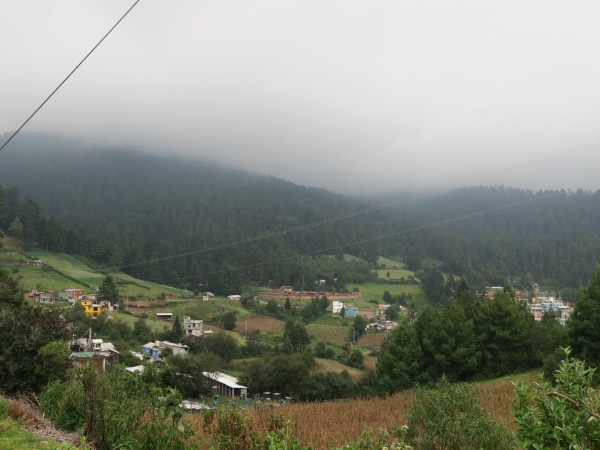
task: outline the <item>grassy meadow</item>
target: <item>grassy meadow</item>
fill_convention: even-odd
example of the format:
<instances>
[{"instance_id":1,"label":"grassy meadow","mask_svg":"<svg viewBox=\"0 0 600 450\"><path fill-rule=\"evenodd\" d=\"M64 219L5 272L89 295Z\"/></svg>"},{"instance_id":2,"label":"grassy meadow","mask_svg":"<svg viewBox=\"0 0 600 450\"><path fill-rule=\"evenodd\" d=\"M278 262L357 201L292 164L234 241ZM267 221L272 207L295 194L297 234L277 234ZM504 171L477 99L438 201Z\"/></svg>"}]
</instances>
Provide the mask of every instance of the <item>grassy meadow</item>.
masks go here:
<instances>
[{"instance_id":1,"label":"grassy meadow","mask_svg":"<svg viewBox=\"0 0 600 450\"><path fill-rule=\"evenodd\" d=\"M377 261L377 263L380 269L376 270L378 278L386 278L388 272L390 279L398 280L403 278L407 279L410 277L414 277L414 272L409 270L405 268L405 263L380 256Z\"/></svg>"},{"instance_id":2,"label":"grassy meadow","mask_svg":"<svg viewBox=\"0 0 600 450\"><path fill-rule=\"evenodd\" d=\"M22 253L14 249L3 249L0 253L0 260L4 266L10 270L15 270L15 276L19 278L22 288L26 290L37 290L57 292L68 288L79 288L89 293L93 293L101 284L105 275L79 259L70 255L62 253L50 253L40 250L34 250ZM186 291L171 287L138 280L120 272L111 272L121 295L134 298L156 298L162 295L169 295L181 297L190 296ZM29 266L18 264L23 260L28 258L43 260L43 266Z\"/></svg>"}]
</instances>

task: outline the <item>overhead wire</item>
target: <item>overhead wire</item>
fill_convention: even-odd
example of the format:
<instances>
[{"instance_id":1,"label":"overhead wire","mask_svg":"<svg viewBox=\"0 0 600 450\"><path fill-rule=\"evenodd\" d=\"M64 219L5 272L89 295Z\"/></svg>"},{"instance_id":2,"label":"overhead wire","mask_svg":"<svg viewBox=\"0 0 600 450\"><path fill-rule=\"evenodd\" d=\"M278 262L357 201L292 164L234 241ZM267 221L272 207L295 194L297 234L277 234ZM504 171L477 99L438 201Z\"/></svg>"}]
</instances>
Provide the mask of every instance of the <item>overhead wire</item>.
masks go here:
<instances>
[{"instance_id":1,"label":"overhead wire","mask_svg":"<svg viewBox=\"0 0 600 450\"><path fill-rule=\"evenodd\" d=\"M124 19L129 13L141 0L136 0L132 5L121 17L95 45L75 67L46 98L34 111L10 136L0 147L1 152L12 140L53 96L79 68L88 58Z\"/></svg>"},{"instance_id":2,"label":"overhead wire","mask_svg":"<svg viewBox=\"0 0 600 450\"><path fill-rule=\"evenodd\" d=\"M380 204L330 217L306 224L304 224L278 231L270 232L260 235L204 248L183 253L145 260L120 266L117 269L121 269L180 258L247 244L282 235L311 228L329 223L335 222L412 202L426 199L441 195L439 192L434 194L425 194L398 201L385 202ZM594 150L600 149L600 142L580 147L521 164L510 168L504 169L482 176L466 180L466 184L472 183L477 181L490 179L531 168L551 162L585 153ZM443 192L447 192L460 186L455 187Z\"/></svg>"},{"instance_id":3,"label":"overhead wire","mask_svg":"<svg viewBox=\"0 0 600 450\"><path fill-rule=\"evenodd\" d=\"M399 201L388 202L349 212L310 223L301 225L278 231L270 232L254 237L250 237L197 250L123 265L118 268L121 269L179 258L246 244L330 223L389 208L420 199L432 197L439 194L428 194L407 199ZM0 147L1 152L56 93L135 7L141 0L136 0L75 67L19 127L10 136ZM466 183L491 178L524 170L543 164L591 151L600 147L600 142L581 147L499 171L482 177L478 177ZM317 251L317 253L363 243L408 232L418 230L414 229L338 246ZM430 226L436 226L449 222L464 219L481 213L474 214L435 223ZM283 258L287 259L308 255L302 254ZM257 264L262 265L282 260L276 260ZM490 212L490 209L480 213ZM174 281L180 278L166 281ZM238 269L226 269L230 270L240 270Z\"/></svg>"},{"instance_id":4,"label":"overhead wire","mask_svg":"<svg viewBox=\"0 0 600 450\"><path fill-rule=\"evenodd\" d=\"M290 260L306 256L316 255L320 253L333 251L355 245L360 245L379 240L390 238L431 228L467 219L485 214L526 204L559 195L561 193L555 191L532 198L471 213L448 219L446 219L412 228L352 242L330 247L274 259L267 261L208 272L182 277L173 278L156 282L158 284L162 284L196 277L200 278L221 273L244 270Z\"/></svg>"}]
</instances>

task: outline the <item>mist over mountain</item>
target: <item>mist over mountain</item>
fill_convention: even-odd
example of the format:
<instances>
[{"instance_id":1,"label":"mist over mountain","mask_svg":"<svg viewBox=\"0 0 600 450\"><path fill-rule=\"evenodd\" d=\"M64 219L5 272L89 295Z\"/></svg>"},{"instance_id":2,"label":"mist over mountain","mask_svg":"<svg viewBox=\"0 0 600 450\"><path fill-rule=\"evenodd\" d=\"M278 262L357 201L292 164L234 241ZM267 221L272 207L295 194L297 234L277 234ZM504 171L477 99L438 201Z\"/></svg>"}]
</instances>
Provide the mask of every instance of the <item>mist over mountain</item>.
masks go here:
<instances>
[{"instance_id":1,"label":"mist over mountain","mask_svg":"<svg viewBox=\"0 0 600 450\"><path fill-rule=\"evenodd\" d=\"M149 155L135 149L105 148L55 136L25 133L0 155L0 184L6 191L15 186L23 199L29 197L39 205L41 212L57 219L68 229L78 232L78 239L58 238L52 241L57 250L72 249L104 263L119 267L135 276L187 286L197 284L209 274L234 272L239 282L296 283L307 271L319 277L318 269L309 269L301 261L323 255L353 254L374 265L378 255L400 256L416 271L433 265L452 276L465 276L472 284L549 282L559 286L577 287L586 283L600 252L600 192L532 191L503 187L468 187L444 193L401 193L387 196L385 203L354 199L315 188L299 186L280 178L260 175L206 161ZM341 272L368 273L367 269L336 268L330 276L348 280ZM48 246L39 235L35 245Z\"/></svg>"}]
</instances>

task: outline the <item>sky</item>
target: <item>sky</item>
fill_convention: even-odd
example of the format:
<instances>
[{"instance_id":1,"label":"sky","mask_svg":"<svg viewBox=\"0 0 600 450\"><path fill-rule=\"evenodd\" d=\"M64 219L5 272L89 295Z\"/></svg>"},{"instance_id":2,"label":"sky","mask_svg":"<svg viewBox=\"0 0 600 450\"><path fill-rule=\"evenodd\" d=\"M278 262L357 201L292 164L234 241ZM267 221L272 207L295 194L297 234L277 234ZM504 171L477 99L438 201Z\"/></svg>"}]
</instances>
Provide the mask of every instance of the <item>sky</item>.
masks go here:
<instances>
[{"instance_id":1,"label":"sky","mask_svg":"<svg viewBox=\"0 0 600 450\"><path fill-rule=\"evenodd\" d=\"M142 0L25 128L71 136L102 145L133 146L147 152L204 158L345 194L364 194L407 189L447 189L467 185L506 185L535 189L600 189L600 128L596 122L600 116L600 3L596 1L514 0L492 1L390 1L322 0L318 1ZM2 62L0 90L0 133L17 129L134 2L103 0L2 0L0 35Z\"/></svg>"}]
</instances>

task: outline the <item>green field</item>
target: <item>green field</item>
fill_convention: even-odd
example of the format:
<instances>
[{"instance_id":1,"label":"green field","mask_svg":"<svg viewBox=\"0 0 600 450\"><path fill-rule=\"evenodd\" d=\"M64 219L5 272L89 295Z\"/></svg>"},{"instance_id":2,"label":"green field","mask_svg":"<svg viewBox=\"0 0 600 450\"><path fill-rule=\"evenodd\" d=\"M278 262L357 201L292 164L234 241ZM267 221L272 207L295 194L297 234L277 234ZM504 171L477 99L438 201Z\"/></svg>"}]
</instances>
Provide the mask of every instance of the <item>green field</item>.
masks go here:
<instances>
[{"instance_id":1,"label":"green field","mask_svg":"<svg viewBox=\"0 0 600 450\"><path fill-rule=\"evenodd\" d=\"M267 340L272 339L279 341L282 335L284 322L271 317L258 315L244 308L240 302L218 297L205 301L190 299L185 291L167 286L162 286L132 278L120 272L112 274L122 297L121 312L111 314L114 318L127 324L132 327L138 317L122 312L128 310L137 315L144 313L148 316L145 320L149 328L157 334L171 327L171 323L154 320L155 312L169 312L183 320L183 316L204 320L206 329L219 330L219 318L223 313L235 312L237 316L237 329L233 332L229 332L238 342L243 343L245 330L259 330ZM89 293L94 292L104 279L104 275L78 258L66 254L56 253L49 253L39 250L22 253L17 250L6 248L0 251L0 263L18 277L21 287L25 290L40 290L57 292L69 288L80 288ZM344 305L354 304L362 313L375 311L375 304L383 302L383 293L387 290L393 295L406 294L410 296L408 301L420 309L429 304L420 286L371 282L346 286L351 291L355 286L364 294L364 300L345 300ZM349 327L341 318L325 315L307 326L307 331L318 340L326 341L336 347L336 351L340 351L347 339ZM378 273L390 271L391 277L409 276L412 272L405 270L402 262L380 257L378 261L381 268ZM26 258L42 259L44 266L28 266L18 264ZM302 306L311 300L294 301L293 303ZM166 295L174 296L154 303L154 300ZM144 308L135 308L134 305L141 305L136 299L143 300ZM257 291L255 285L252 290Z\"/></svg>"},{"instance_id":2,"label":"green field","mask_svg":"<svg viewBox=\"0 0 600 450\"><path fill-rule=\"evenodd\" d=\"M20 285L25 290L59 291L72 288L80 288L89 293L93 293L101 284L105 275L89 266L80 260L70 255L62 253L50 253L39 250L23 253L13 250L1 250L0 255L0 260L3 266L10 270L16 270L15 276L19 278ZM179 289L138 280L119 272L112 272L121 296L148 298L156 298L163 294L184 297L189 295L186 291ZM34 266L20 265L19 262L27 258L43 260L43 266Z\"/></svg>"},{"instance_id":3,"label":"green field","mask_svg":"<svg viewBox=\"0 0 600 450\"><path fill-rule=\"evenodd\" d=\"M423 291L421 286L416 284L412 285L394 284L381 283L369 282L371 283L366 283L348 286L350 289L356 286L363 294L366 301L375 301L380 304L383 300L383 293L387 291L394 296L403 293L405 293L410 296L409 303L413 303L417 309L422 309L430 303Z\"/></svg>"},{"instance_id":4,"label":"green field","mask_svg":"<svg viewBox=\"0 0 600 450\"><path fill-rule=\"evenodd\" d=\"M413 272L405 268L404 262L397 261L387 258L383 257L379 257L377 262L379 267L383 268L376 270L378 278L387 278L387 273L390 273L389 278L396 280L403 279L401 278L408 279L415 276Z\"/></svg>"}]
</instances>

